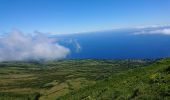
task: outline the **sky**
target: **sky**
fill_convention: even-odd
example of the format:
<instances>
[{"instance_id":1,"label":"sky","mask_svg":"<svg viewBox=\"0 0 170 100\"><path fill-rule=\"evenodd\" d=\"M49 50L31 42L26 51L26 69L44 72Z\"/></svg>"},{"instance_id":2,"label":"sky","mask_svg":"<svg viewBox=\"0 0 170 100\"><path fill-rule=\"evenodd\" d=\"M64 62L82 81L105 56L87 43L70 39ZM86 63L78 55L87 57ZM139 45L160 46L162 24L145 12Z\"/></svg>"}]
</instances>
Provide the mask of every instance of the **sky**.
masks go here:
<instances>
[{"instance_id":1,"label":"sky","mask_svg":"<svg viewBox=\"0 0 170 100\"><path fill-rule=\"evenodd\" d=\"M45 33L60 34L77 33L93 31L107 30L116 28L125 27L139 26L146 25L157 25L170 24L170 0L0 0L0 33L8 32L13 29L18 29L24 32L29 33L36 31L44 32Z\"/></svg>"}]
</instances>

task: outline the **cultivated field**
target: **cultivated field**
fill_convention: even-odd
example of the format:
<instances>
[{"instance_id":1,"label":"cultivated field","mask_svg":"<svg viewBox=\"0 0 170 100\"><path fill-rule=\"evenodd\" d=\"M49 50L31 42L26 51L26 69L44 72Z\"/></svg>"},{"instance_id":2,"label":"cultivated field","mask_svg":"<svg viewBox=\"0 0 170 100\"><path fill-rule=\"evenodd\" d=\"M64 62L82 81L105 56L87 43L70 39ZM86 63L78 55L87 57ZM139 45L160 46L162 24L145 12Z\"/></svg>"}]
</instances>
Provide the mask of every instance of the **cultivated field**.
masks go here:
<instances>
[{"instance_id":1,"label":"cultivated field","mask_svg":"<svg viewBox=\"0 0 170 100\"><path fill-rule=\"evenodd\" d=\"M151 62L152 61L144 60L99 60L87 59L85 60L65 60L46 62L38 62L34 61L24 62L1 62L0 65L0 100L55 100L55 99L68 93L73 93L73 92L78 90L81 88L83 88L96 84L96 82L106 79L112 75L116 73L124 72L130 69L132 69L146 65L150 64Z\"/></svg>"}]
</instances>

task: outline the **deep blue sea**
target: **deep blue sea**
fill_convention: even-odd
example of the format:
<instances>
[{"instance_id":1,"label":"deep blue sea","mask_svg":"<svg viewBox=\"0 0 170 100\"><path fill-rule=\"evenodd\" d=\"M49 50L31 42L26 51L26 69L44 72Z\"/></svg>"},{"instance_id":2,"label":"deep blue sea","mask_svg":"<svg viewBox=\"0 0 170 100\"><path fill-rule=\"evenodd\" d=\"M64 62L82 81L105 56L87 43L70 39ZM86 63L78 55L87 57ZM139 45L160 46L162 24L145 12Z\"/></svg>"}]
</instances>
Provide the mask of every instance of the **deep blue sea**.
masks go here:
<instances>
[{"instance_id":1,"label":"deep blue sea","mask_svg":"<svg viewBox=\"0 0 170 100\"><path fill-rule=\"evenodd\" d=\"M110 31L96 32L79 34L69 35L59 36L59 38L61 38L60 44L61 44L69 48L71 51L67 58L88 58L107 59L136 59L134 58L144 59L148 58L149 59L157 58L170 57L170 35L156 34L144 34L138 35L132 34L136 31L132 30L118 30L116 31ZM81 50L76 50L76 45L74 44L75 40L81 47L81 49L79 48Z\"/></svg>"}]
</instances>

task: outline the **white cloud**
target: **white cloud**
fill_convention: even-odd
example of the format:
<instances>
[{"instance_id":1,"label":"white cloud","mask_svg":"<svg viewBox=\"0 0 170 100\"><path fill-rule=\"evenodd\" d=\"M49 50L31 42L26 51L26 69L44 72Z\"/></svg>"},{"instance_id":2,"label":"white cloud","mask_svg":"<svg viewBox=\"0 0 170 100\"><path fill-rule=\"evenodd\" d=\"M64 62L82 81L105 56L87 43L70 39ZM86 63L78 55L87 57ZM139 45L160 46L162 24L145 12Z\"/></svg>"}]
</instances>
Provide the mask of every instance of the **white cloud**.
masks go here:
<instances>
[{"instance_id":1,"label":"white cloud","mask_svg":"<svg viewBox=\"0 0 170 100\"><path fill-rule=\"evenodd\" d=\"M168 29L163 29L150 31L151 34L161 34L170 35L170 28Z\"/></svg>"},{"instance_id":2,"label":"white cloud","mask_svg":"<svg viewBox=\"0 0 170 100\"><path fill-rule=\"evenodd\" d=\"M162 29L156 29L148 30L144 30L137 32L133 33L136 35L145 34L157 34L170 35L170 28L164 28Z\"/></svg>"},{"instance_id":3,"label":"white cloud","mask_svg":"<svg viewBox=\"0 0 170 100\"><path fill-rule=\"evenodd\" d=\"M67 43L72 44L75 48L75 50L78 54L82 49L82 47L81 46L76 39L68 39L70 40L66 41Z\"/></svg>"},{"instance_id":4,"label":"white cloud","mask_svg":"<svg viewBox=\"0 0 170 100\"><path fill-rule=\"evenodd\" d=\"M76 52L80 52L82 48L78 42L76 40L75 42Z\"/></svg>"},{"instance_id":5,"label":"white cloud","mask_svg":"<svg viewBox=\"0 0 170 100\"><path fill-rule=\"evenodd\" d=\"M170 25L170 24L159 24L161 25L157 24L155 25L147 25L135 26L131 27L134 28L141 29L150 28L160 28L169 27Z\"/></svg>"},{"instance_id":6,"label":"white cloud","mask_svg":"<svg viewBox=\"0 0 170 100\"><path fill-rule=\"evenodd\" d=\"M34 36L30 35L25 35L21 32L17 31L12 31L5 36L1 38L0 39L0 61L5 61L22 60L28 60L26 59L39 60L41 59L46 60L51 60L65 58L70 51L69 49L57 43L54 43L54 40L53 40L42 34L38 34Z\"/></svg>"}]
</instances>

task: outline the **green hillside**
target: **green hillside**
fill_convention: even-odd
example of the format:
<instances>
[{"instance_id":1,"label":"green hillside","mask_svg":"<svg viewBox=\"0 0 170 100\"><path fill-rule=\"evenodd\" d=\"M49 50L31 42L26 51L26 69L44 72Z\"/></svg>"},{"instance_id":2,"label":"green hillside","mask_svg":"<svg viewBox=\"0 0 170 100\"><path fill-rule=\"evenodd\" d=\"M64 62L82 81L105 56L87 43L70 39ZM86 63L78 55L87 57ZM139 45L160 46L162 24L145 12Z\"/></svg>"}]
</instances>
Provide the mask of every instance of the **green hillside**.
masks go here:
<instances>
[{"instance_id":1,"label":"green hillside","mask_svg":"<svg viewBox=\"0 0 170 100\"><path fill-rule=\"evenodd\" d=\"M120 73L117 73L108 78L104 79L106 80L99 81L94 85L89 86L75 91L73 91L65 95L58 98L56 99L59 100L116 100L165 100L170 100L170 58L166 58L168 59L163 59L156 62L146 67L139 67L135 69L132 69L128 71Z\"/></svg>"},{"instance_id":2,"label":"green hillside","mask_svg":"<svg viewBox=\"0 0 170 100\"><path fill-rule=\"evenodd\" d=\"M97 60L89 59L81 60L75 59L77 60L63 60L59 61L41 62L32 61L30 62L1 62L0 65L0 100L55 100L57 97L62 96L68 93L73 93L73 91L76 91L81 88L90 86L101 80L106 79L112 75L113 73L117 73L124 72L130 69L138 68L142 66L145 66L151 63L152 63L152 61L146 60ZM74 94L75 98L76 98L78 94ZM76 92L81 95L82 92ZM65 96L67 97L71 99L69 96Z\"/></svg>"}]
</instances>

